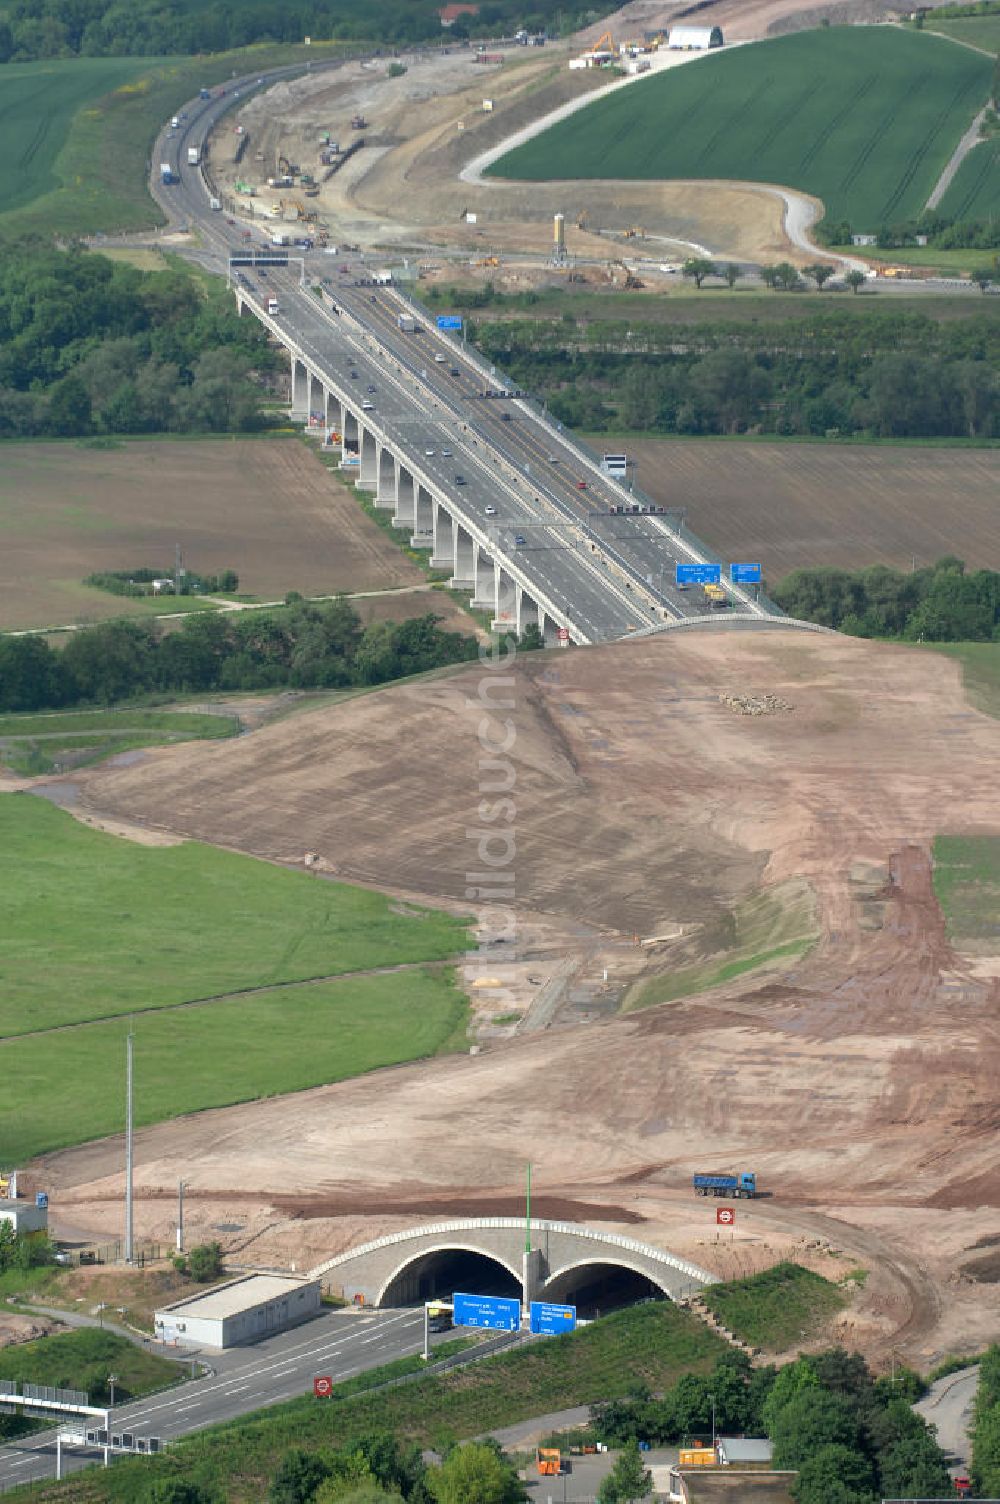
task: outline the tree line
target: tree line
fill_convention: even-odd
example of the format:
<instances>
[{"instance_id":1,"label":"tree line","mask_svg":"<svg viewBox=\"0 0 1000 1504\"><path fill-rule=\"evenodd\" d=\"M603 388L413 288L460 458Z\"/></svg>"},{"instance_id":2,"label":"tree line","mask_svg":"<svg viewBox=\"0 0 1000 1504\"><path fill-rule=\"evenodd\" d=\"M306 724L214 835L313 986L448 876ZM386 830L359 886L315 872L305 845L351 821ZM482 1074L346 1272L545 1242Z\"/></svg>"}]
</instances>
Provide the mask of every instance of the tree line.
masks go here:
<instances>
[{"instance_id":1,"label":"tree line","mask_svg":"<svg viewBox=\"0 0 1000 1504\"><path fill-rule=\"evenodd\" d=\"M504 369L515 383L538 394L559 421L584 430L693 434L772 433L782 435L991 438L1000 435L1000 321L965 318L939 323L921 314L889 311L861 319L841 308L800 317L744 323L715 320L693 325L616 320L528 319L470 324L468 332L488 360Z\"/></svg>"},{"instance_id":2,"label":"tree line","mask_svg":"<svg viewBox=\"0 0 1000 1504\"><path fill-rule=\"evenodd\" d=\"M182 271L147 272L77 248L61 250L13 245L0 248L0 437L252 430L266 425L259 406L277 359L258 320L239 318L225 290Z\"/></svg>"},{"instance_id":3,"label":"tree line","mask_svg":"<svg viewBox=\"0 0 1000 1504\"><path fill-rule=\"evenodd\" d=\"M906 573L880 565L857 571L828 568L799 569L790 573L772 591L773 598L789 615L865 638L895 638L907 641L1000 641L1000 573L986 569L967 573L963 561L949 556L926 568Z\"/></svg>"},{"instance_id":4,"label":"tree line","mask_svg":"<svg viewBox=\"0 0 1000 1504\"><path fill-rule=\"evenodd\" d=\"M973 1459L971 1474L975 1491L987 1497L1000 1495L1000 1348L994 1343L983 1355L980 1361L979 1380L973 1415L972 1435Z\"/></svg>"},{"instance_id":5,"label":"tree line","mask_svg":"<svg viewBox=\"0 0 1000 1504\"><path fill-rule=\"evenodd\" d=\"M874 1377L860 1355L834 1349L801 1358L782 1369L754 1367L743 1353L725 1354L710 1375L686 1375L661 1398L638 1386L628 1397L592 1408L594 1432L613 1444L668 1444L710 1437L714 1407L715 1431L769 1436L773 1444L773 1468L798 1472L793 1491L798 1504L876 1504L880 1498L946 1497L951 1487L943 1453L926 1423L910 1407L926 1388L918 1375L903 1369L892 1379Z\"/></svg>"},{"instance_id":6,"label":"tree line","mask_svg":"<svg viewBox=\"0 0 1000 1504\"><path fill-rule=\"evenodd\" d=\"M349 0L285 0L215 0L203 5L189 0L10 0L0 21L0 63L77 56L153 56L220 52L263 43L301 43L304 37L401 46L446 41L451 36L494 36L525 28L535 33L549 29L568 34L582 24L591 11L586 5L568 0L483 0L476 15L460 17L451 31L443 31L438 14L440 0L370 0L362 7Z\"/></svg>"},{"instance_id":7,"label":"tree line","mask_svg":"<svg viewBox=\"0 0 1000 1504\"><path fill-rule=\"evenodd\" d=\"M287 608L226 613L200 612L187 617L178 630L166 631L156 623L126 620L106 622L72 633L61 650L53 648L42 635L0 636L0 712L36 711L84 704L107 705L150 694L272 689L277 687L334 688L377 684L448 664L471 660L479 651L473 636L442 630L434 613L396 623L377 621L365 627L349 602L341 598L325 603L296 602ZM538 646L534 636L522 646Z\"/></svg>"}]
</instances>

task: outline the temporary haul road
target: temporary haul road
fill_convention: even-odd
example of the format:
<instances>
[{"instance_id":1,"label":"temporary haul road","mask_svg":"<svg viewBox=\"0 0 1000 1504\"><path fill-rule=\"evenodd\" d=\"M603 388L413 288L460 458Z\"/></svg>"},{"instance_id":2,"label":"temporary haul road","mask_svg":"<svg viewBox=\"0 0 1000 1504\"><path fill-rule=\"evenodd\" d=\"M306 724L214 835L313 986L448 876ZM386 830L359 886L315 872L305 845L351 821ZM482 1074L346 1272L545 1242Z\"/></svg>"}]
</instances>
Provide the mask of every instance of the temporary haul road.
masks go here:
<instances>
[{"instance_id":1,"label":"temporary haul road","mask_svg":"<svg viewBox=\"0 0 1000 1504\"><path fill-rule=\"evenodd\" d=\"M674 586L675 564L713 562L707 550L660 515L611 515L611 506L637 503L641 497L613 479L546 414L526 399L484 399L502 380L457 338L444 334L392 286L373 286L373 270L358 256L291 249L289 266L236 266L235 292L241 308L252 311L291 353L294 415L308 421L309 407L338 418L343 443L357 443L360 477L411 531L416 546L434 548L436 562L452 568L455 585L468 586L476 603L519 630L533 621L564 629L578 643L616 639L638 630L706 617L701 590L680 591ZM270 230L254 224L250 231L210 208L210 184L202 166L187 166L187 147L204 148L209 131L237 98L294 70L237 82L224 97L190 102L177 129L160 137L153 161L170 163L176 181L167 187L154 180L154 194L173 220L199 224L198 260L225 272L234 258L285 254L270 243ZM737 613L765 621L778 613L738 587L727 587ZM400 313L415 312L421 333L399 329ZM276 315L265 311L272 296L280 306Z\"/></svg>"},{"instance_id":2,"label":"temporary haul road","mask_svg":"<svg viewBox=\"0 0 1000 1504\"><path fill-rule=\"evenodd\" d=\"M363 1371L422 1351L425 1314L422 1309L365 1315L333 1313L254 1345L211 1355L212 1376L190 1380L170 1390L114 1408L111 1431L167 1442L212 1424L228 1421L273 1403L310 1393L316 1376L330 1377L335 1384ZM45 1431L0 1448L0 1494L11 1487L54 1477L56 1464L55 1431ZM63 1449L63 1473L93 1465L99 1454Z\"/></svg>"}]
</instances>

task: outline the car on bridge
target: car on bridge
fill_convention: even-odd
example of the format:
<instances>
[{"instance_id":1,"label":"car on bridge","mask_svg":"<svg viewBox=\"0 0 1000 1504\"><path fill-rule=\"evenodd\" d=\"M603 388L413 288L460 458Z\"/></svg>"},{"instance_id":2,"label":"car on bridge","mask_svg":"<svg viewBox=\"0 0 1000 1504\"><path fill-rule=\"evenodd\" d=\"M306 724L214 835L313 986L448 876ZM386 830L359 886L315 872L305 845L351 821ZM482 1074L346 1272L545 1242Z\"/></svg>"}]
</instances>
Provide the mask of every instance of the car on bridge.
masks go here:
<instances>
[{"instance_id":1,"label":"car on bridge","mask_svg":"<svg viewBox=\"0 0 1000 1504\"><path fill-rule=\"evenodd\" d=\"M497 516L497 508L493 505L488 505L485 509L485 516Z\"/></svg>"}]
</instances>

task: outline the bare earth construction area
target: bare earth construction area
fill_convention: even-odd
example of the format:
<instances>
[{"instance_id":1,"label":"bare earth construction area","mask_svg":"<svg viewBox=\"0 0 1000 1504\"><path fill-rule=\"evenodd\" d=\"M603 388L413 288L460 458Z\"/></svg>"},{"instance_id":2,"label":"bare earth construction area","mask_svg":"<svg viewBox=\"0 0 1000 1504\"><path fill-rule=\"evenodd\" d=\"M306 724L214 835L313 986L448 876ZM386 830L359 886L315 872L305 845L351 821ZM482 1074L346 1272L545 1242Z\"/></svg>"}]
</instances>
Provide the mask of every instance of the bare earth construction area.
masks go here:
<instances>
[{"instance_id":1,"label":"bare earth construction area","mask_svg":"<svg viewBox=\"0 0 1000 1504\"><path fill-rule=\"evenodd\" d=\"M197 1226L239 1222L246 1256L259 1263L318 1260L366 1236L448 1213L508 1209L522 1161L537 1165L540 1216L587 1201L586 1217L668 1246L724 1273L744 1272L815 1239L872 1270L844 1333L875 1355L895 1347L921 1362L1000 1332L1000 1291L961 1275L963 1251L1000 1228L994 1131L999 961L953 949L930 882L933 836L1000 828L995 780L1000 724L969 708L955 664L932 653L829 636L724 631L519 659L515 672L517 894L522 916L568 917L604 934L613 981L671 967L671 939L640 950L631 937L669 936L757 890L804 878L814 892L821 939L803 959L641 1012L497 1043L476 1058L456 1057L144 1130L137 1143L140 1230L169 1237L176 1164L184 1163ZM475 851L466 833L477 822L477 670L423 686L399 686L216 746L167 748L132 766L80 774L79 807L297 862L308 848L342 875L446 899L461 898ZM42 1168L58 1218L111 1231L120 1215L120 1145L99 1143L49 1157ZM687 1187L694 1159L753 1165L772 1198L740 1209L736 1241L720 1245ZM749 717L722 697L771 694L775 713Z\"/></svg>"}]
</instances>

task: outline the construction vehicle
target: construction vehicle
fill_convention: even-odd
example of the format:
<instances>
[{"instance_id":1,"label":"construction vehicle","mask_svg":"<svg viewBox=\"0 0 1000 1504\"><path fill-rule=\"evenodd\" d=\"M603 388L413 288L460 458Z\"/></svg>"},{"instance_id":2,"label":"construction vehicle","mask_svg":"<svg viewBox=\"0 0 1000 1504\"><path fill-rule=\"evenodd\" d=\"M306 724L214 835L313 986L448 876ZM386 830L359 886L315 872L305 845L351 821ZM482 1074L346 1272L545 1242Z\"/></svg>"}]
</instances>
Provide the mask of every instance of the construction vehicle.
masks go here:
<instances>
[{"instance_id":1,"label":"construction vehicle","mask_svg":"<svg viewBox=\"0 0 1000 1504\"><path fill-rule=\"evenodd\" d=\"M536 1462L538 1471L541 1476L557 1476L561 1473L562 1467L561 1451L556 1448L545 1448L539 1447L536 1452Z\"/></svg>"},{"instance_id":2,"label":"construction vehicle","mask_svg":"<svg viewBox=\"0 0 1000 1504\"><path fill-rule=\"evenodd\" d=\"M729 603L729 598L725 591L719 584L708 583L703 586L704 597L708 604L715 609L728 607Z\"/></svg>"},{"instance_id":3,"label":"construction vehicle","mask_svg":"<svg viewBox=\"0 0 1000 1504\"><path fill-rule=\"evenodd\" d=\"M742 1199L752 1199L758 1195L755 1173L743 1172L734 1174L710 1172L708 1173L694 1173L692 1182L694 1191L699 1195Z\"/></svg>"},{"instance_id":4,"label":"construction vehicle","mask_svg":"<svg viewBox=\"0 0 1000 1504\"><path fill-rule=\"evenodd\" d=\"M363 114L357 114L352 117L350 124L353 130L362 130L366 128L367 122Z\"/></svg>"},{"instance_id":5,"label":"construction vehicle","mask_svg":"<svg viewBox=\"0 0 1000 1504\"><path fill-rule=\"evenodd\" d=\"M588 225L588 218L587 211L581 210L576 216L575 222L578 228L582 230L586 229Z\"/></svg>"},{"instance_id":6,"label":"construction vehicle","mask_svg":"<svg viewBox=\"0 0 1000 1504\"><path fill-rule=\"evenodd\" d=\"M499 267L501 263L499 257L495 255L491 255L484 258L477 259L473 264L482 267Z\"/></svg>"},{"instance_id":7,"label":"construction vehicle","mask_svg":"<svg viewBox=\"0 0 1000 1504\"><path fill-rule=\"evenodd\" d=\"M625 239L640 238L644 239L646 235L645 229L640 226L628 226L624 232Z\"/></svg>"},{"instance_id":8,"label":"construction vehicle","mask_svg":"<svg viewBox=\"0 0 1000 1504\"><path fill-rule=\"evenodd\" d=\"M596 44L588 50L592 55L607 51L613 54L618 50L611 34L609 30L601 35Z\"/></svg>"}]
</instances>

